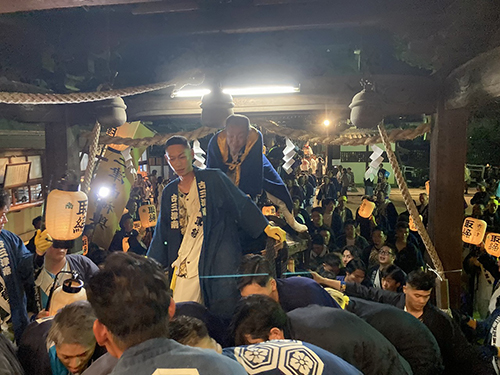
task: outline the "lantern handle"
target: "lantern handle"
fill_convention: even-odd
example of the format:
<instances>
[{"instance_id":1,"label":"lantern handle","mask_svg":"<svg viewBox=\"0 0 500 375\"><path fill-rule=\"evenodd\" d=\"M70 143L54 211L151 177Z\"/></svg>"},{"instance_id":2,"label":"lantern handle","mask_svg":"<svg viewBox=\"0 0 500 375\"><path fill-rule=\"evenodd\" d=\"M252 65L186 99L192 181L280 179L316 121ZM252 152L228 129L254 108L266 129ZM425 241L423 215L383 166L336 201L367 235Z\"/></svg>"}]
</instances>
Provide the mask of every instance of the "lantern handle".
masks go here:
<instances>
[{"instance_id":1,"label":"lantern handle","mask_svg":"<svg viewBox=\"0 0 500 375\"><path fill-rule=\"evenodd\" d=\"M55 275L53 283L50 290L48 298L46 307L45 308L46 311L49 311L50 307L51 300L57 284L57 280L60 274L64 273L73 275L72 276L72 279L78 280L78 273L77 273L74 271L62 271L64 270L60 271Z\"/></svg>"}]
</instances>

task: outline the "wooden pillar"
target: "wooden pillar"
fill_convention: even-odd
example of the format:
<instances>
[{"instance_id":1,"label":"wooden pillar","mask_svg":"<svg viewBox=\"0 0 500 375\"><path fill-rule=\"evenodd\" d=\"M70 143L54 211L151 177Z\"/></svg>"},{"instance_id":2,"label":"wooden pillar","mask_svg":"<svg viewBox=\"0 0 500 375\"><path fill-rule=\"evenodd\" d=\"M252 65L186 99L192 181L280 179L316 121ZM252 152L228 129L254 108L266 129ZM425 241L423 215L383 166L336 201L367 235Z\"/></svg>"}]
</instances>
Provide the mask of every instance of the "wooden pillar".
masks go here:
<instances>
[{"instance_id":1,"label":"wooden pillar","mask_svg":"<svg viewBox=\"0 0 500 375\"><path fill-rule=\"evenodd\" d=\"M441 101L438 106L437 116L431 135L429 226L429 233L445 269L445 275L449 283L450 306L458 309L460 302L460 280L462 265L462 250L461 231L464 215L464 166L466 158L467 139L466 135L469 111L464 109L445 110L444 105Z\"/></svg>"},{"instance_id":2,"label":"wooden pillar","mask_svg":"<svg viewBox=\"0 0 500 375\"><path fill-rule=\"evenodd\" d=\"M72 170L76 172L79 177L80 173L79 146L78 144L77 127L69 127L65 122L59 122L55 123L47 123L45 126L45 143L46 147L45 158L44 184L48 187L54 188L55 184L68 170Z\"/></svg>"}]
</instances>

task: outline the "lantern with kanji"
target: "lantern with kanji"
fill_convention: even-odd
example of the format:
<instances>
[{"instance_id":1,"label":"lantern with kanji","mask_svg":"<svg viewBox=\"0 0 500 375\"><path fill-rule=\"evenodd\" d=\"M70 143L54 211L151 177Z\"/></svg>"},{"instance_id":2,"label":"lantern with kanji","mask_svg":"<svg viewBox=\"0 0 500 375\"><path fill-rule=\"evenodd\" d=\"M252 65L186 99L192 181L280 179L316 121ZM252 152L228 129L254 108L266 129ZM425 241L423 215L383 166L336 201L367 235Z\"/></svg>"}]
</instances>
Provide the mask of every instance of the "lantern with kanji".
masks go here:
<instances>
[{"instance_id":1,"label":"lantern with kanji","mask_svg":"<svg viewBox=\"0 0 500 375\"><path fill-rule=\"evenodd\" d=\"M46 214L45 222L47 231L54 240L59 240L64 241L77 239L82 233L84 228L87 213L88 199L86 193L79 191L65 191L55 189L50 192L47 199Z\"/></svg>"},{"instance_id":2,"label":"lantern with kanji","mask_svg":"<svg viewBox=\"0 0 500 375\"><path fill-rule=\"evenodd\" d=\"M485 240L485 250L491 255L495 257L500 257L500 234L496 233L488 233Z\"/></svg>"},{"instance_id":3,"label":"lantern with kanji","mask_svg":"<svg viewBox=\"0 0 500 375\"><path fill-rule=\"evenodd\" d=\"M419 230L418 229L414 221L412 216L410 214L409 221L409 228L410 230L415 232ZM422 215L419 215L420 221L422 221Z\"/></svg>"},{"instance_id":4,"label":"lantern with kanji","mask_svg":"<svg viewBox=\"0 0 500 375\"><path fill-rule=\"evenodd\" d=\"M372 214L375 208L375 203L370 201L364 198L358 210L358 214L363 218L369 218Z\"/></svg>"},{"instance_id":5,"label":"lantern with kanji","mask_svg":"<svg viewBox=\"0 0 500 375\"><path fill-rule=\"evenodd\" d=\"M156 226L157 222L157 220L156 209L154 205L144 205L139 208L139 214L142 228L147 228Z\"/></svg>"},{"instance_id":6,"label":"lantern with kanji","mask_svg":"<svg viewBox=\"0 0 500 375\"><path fill-rule=\"evenodd\" d=\"M469 217L465 218L462 229L462 241L469 244L478 245L482 242L486 231L487 225L485 221Z\"/></svg>"},{"instance_id":7,"label":"lantern with kanji","mask_svg":"<svg viewBox=\"0 0 500 375\"><path fill-rule=\"evenodd\" d=\"M262 207L262 212L264 216L276 216L276 209L274 205L269 205L271 206L266 206Z\"/></svg>"}]
</instances>

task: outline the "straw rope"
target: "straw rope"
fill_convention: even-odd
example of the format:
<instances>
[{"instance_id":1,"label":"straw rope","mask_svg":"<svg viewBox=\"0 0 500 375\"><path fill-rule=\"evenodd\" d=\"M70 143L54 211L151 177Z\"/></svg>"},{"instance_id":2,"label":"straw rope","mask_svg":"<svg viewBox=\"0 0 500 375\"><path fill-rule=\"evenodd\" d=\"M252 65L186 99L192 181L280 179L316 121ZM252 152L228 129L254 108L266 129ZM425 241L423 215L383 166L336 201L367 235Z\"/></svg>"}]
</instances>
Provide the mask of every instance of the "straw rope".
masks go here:
<instances>
[{"instance_id":1,"label":"straw rope","mask_svg":"<svg viewBox=\"0 0 500 375\"><path fill-rule=\"evenodd\" d=\"M84 178L81 189L84 193L88 195L90 191L90 188L96 163L96 156L100 153L99 136L101 129L100 123L97 120L91 134L91 142L89 148L88 162L86 170L84 176Z\"/></svg>"},{"instance_id":2,"label":"straw rope","mask_svg":"<svg viewBox=\"0 0 500 375\"><path fill-rule=\"evenodd\" d=\"M192 71L182 76L169 81L153 84L139 86L121 89L116 89L107 91L84 93L52 94L30 93L8 92L0 92L0 103L13 104L27 104L31 105L54 104L71 104L100 101L120 97L125 97L159 90L174 86L178 90L187 85L197 85L203 82L204 78L203 74L198 71Z\"/></svg>"},{"instance_id":3,"label":"straw rope","mask_svg":"<svg viewBox=\"0 0 500 375\"><path fill-rule=\"evenodd\" d=\"M382 142L380 135L369 129L363 129L349 130L334 137L330 137L326 138L315 133L311 133L304 130L282 127L271 121L258 121L257 124L268 131L279 135L288 137L295 140L308 141L312 143L343 145L370 145ZM141 147L155 145L164 145L167 139L174 135L181 135L190 140L200 139L219 130L214 128L206 127L202 127L191 131L176 132L164 134L158 134L154 136L140 139L113 137L106 135L100 135L99 144L121 144L134 147ZM430 124L423 124L413 129L393 129L389 135L389 141L393 142L413 139L430 131ZM89 137L89 133L83 133L82 137Z\"/></svg>"},{"instance_id":4,"label":"straw rope","mask_svg":"<svg viewBox=\"0 0 500 375\"><path fill-rule=\"evenodd\" d=\"M443 265L435 248L419 216L419 213L411 196L395 155L390 144L390 138L387 134L382 121L378 126L381 138L384 144L388 158L395 175L398 184L405 202L405 204L417 228L435 268L440 277L444 279L444 270Z\"/></svg>"}]
</instances>

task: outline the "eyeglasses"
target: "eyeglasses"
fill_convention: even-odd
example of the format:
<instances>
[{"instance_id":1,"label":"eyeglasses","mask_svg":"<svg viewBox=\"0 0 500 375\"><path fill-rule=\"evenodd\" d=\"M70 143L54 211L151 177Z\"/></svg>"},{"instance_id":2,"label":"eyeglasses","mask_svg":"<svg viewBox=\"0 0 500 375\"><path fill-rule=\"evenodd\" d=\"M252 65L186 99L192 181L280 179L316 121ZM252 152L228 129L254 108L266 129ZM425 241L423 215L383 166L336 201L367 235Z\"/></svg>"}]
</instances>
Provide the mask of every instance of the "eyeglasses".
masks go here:
<instances>
[{"instance_id":1,"label":"eyeglasses","mask_svg":"<svg viewBox=\"0 0 500 375\"><path fill-rule=\"evenodd\" d=\"M383 251L379 251L379 254L382 255L393 255L393 253L389 251L381 250Z\"/></svg>"}]
</instances>

